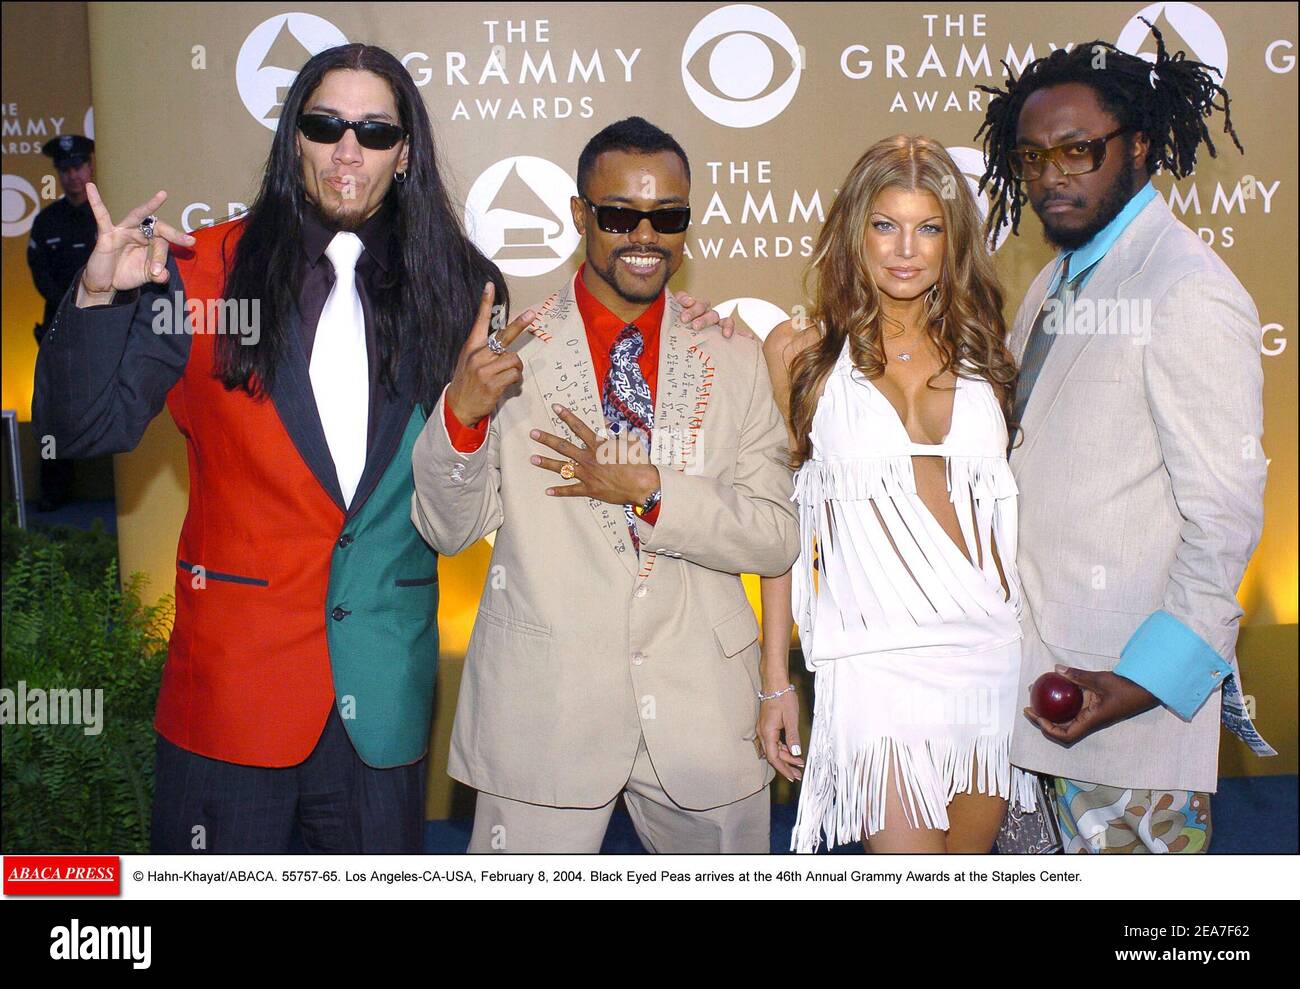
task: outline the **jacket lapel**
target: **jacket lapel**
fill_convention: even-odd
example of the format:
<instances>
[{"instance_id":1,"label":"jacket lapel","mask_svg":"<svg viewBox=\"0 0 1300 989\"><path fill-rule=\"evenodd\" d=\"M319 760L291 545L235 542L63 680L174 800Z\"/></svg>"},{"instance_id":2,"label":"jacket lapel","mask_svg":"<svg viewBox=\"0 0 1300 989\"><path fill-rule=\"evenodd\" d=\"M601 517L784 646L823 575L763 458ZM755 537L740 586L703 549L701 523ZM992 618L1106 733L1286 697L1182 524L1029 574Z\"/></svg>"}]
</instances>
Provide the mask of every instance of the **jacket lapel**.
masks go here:
<instances>
[{"instance_id":1,"label":"jacket lapel","mask_svg":"<svg viewBox=\"0 0 1300 989\"><path fill-rule=\"evenodd\" d=\"M701 351L695 341L698 334L681 321L682 307L670 293L667 297L660 330L653 445L654 461L661 472L668 470L693 473L699 469L704 454L700 438L712 385L713 365L708 355ZM643 548L642 564L637 576L639 581L647 578L654 567L657 554Z\"/></svg>"},{"instance_id":2,"label":"jacket lapel","mask_svg":"<svg viewBox=\"0 0 1300 989\"><path fill-rule=\"evenodd\" d=\"M283 425L303 459L322 487L342 512L346 511L336 471L321 424L310 379L307 359L301 345L298 312L294 306L284 327L287 340L285 358L269 391Z\"/></svg>"},{"instance_id":3,"label":"jacket lapel","mask_svg":"<svg viewBox=\"0 0 1300 989\"><path fill-rule=\"evenodd\" d=\"M580 445L579 441L551 409L552 404L565 405L600 436L606 435L604 417L586 332L571 283L544 303L536 319L529 329L537 343L531 350L526 373L540 393L552 433ZM637 555L629 537L626 518L622 507L587 498L587 507L595 524L632 577L638 573Z\"/></svg>"},{"instance_id":4,"label":"jacket lapel","mask_svg":"<svg viewBox=\"0 0 1300 989\"><path fill-rule=\"evenodd\" d=\"M1018 367L1022 363L1030 332L1046 298L1046 291L1051 279L1051 274L1055 267L1054 263L1045 267L1035 279L1026 293L1025 303L1032 303L1032 311L1025 307L1024 311L1031 311L1034 315L1018 321L1013 327L1012 333L1008 341L1008 348Z\"/></svg>"},{"instance_id":5,"label":"jacket lapel","mask_svg":"<svg viewBox=\"0 0 1300 989\"><path fill-rule=\"evenodd\" d=\"M1125 284L1140 274L1156 240L1173 217L1164 201L1158 194L1133 220L1102 259L1075 300L1075 307L1092 305L1094 313L1105 313L1111 319L1115 319L1114 306L1097 304L1120 300ZM1022 425L1026 441L1011 453L1014 460L1019 461L1026 457L1039 438L1072 368L1084 350L1097 336L1108 335L1107 325L1093 325L1086 332L1061 334L1053 343L1025 408ZM1023 338L1013 352L1019 361L1038 312L1023 329ZM1045 300L1047 280L1044 279L1038 310Z\"/></svg>"}]
</instances>

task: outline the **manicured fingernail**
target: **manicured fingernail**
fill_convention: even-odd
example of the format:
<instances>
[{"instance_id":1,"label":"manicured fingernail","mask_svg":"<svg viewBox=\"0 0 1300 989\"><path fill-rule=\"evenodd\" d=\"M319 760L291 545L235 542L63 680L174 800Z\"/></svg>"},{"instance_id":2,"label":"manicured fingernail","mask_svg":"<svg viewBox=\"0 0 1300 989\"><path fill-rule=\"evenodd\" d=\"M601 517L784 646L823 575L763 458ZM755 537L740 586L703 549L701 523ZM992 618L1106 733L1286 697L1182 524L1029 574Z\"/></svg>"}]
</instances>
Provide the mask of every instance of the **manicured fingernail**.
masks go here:
<instances>
[{"instance_id":1,"label":"manicured fingernail","mask_svg":"<svg viewBox=\"0 0 1300 989\"><path fill-rule=\"evenodd\" d=\"M555 492L555 488L548 488L545 493L549 496L553 496Z\"/></svg>"},{"instance_id":2,"label":"manicured fingernail","mask_svg":"<svg viewBox=\"0 0 1300 989\"><path fill-rule=\"evenodd\" d=\"M537 439L540 437L540 430L533 429L530 433L530 438Z\"/></svg>"},{"instance_id":3,"label":"manicured fingernail","mask_svg":"<svg viewBox=\"0 0 1300 989\"><path fill-rule=\"evenodd\" d=\"M798 757L802 754L800 745L796 745L792 746L790 750L793 756Z\"/></svg>"},{"instance_id":4,"label":"manicured fingernail","mask_svg":"<svg viewBox=\"0 0 1300 989\"><path fill-rule=\"evenodd\" d=\"M530 308L523 313L520 318L526 322L531 322L536 318L536 314L534 310Z\"/></svg>"},{"instance_id":5,"label":"manicured fingernail","mask_svg":"<svg viewBox=\"0 0 1300 989\"><path fill-rule=\"evenodd\" d=\"M540 465L541 459L538 455L530 457L530 462L534 465Z\"/></svg>"},{"instance_id":6,"label":"manicured fingernail","mask_svg":"<svg viewBox=\"0 0 1300 989\"><path fill-rule=\"evenodd\" d=\"M485 283L483 290L483 295L487 295L488 292L492 285L490 281Z\"/></svg>"},{"instance_id":7,"label":"manicured fingernail","mask_svg":"<svg viewBox=\"0 0 1300 989\"><path fill-rule=\"evenodd\" d=\"M558 414L562 411L562 407L558 404L552 404L552 411Z\"/></svg>"},{"instance_id":8,"label":"manicured fingernail","mask_svg":"<svg viewBox=\"0 0 1300 989\"><path fill-rule=\"evenodd\" d=\"M1054 668L1056 673L1063 673L1067 671L1068 667L1061 664L1056 664Z\"/></svg>"},{"instance_id":9,"label":"manicured fingernail","mask_svg":"<svg viewBox=\"0 0 1300 989\"><path fill-rule=\"evenodd\" d=\"M152 272L155 276L161 274L164 269L162 265L158 263L154 263L152 266Z\"/></svg>"}]
</instances>

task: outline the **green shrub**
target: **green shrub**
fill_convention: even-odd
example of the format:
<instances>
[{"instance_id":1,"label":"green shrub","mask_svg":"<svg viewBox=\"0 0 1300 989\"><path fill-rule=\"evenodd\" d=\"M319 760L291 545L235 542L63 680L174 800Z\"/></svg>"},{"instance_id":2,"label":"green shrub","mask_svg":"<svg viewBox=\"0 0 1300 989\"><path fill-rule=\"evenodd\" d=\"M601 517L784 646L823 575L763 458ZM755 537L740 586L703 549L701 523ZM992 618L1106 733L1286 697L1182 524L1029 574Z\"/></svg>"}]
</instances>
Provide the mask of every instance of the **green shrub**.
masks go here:
<instances>
[{"instance_id":1,"label":"green shrub","mask_svg":"<svg viewBox=\"0 0 1300 989\"><path fill-rule=\"evenodd\" d=\"M0 842L5 853L148 852L154 742L153 715L173 612L170 596L150 607L138 597L145 576L134 573L124 588L118 582L115 540L101 529L92 532L28 533L6 524L2 605L3 663L0 673L3 687L14 692L14 705L22 682L29 696L34 689L102 690L102 731L87 736L81 724L22 724L6 718L0 750L0 778L2 785Z\"/></svg>"}]
</instances>

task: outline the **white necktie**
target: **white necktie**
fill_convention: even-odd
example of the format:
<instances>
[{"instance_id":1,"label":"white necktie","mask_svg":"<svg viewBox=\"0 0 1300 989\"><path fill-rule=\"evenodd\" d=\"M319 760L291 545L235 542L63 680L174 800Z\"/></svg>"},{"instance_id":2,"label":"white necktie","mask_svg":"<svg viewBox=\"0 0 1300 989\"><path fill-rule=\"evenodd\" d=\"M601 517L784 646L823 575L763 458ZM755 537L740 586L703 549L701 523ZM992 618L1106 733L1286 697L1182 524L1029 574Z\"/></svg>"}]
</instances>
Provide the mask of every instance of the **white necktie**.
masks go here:
<instances>
[{"instance_id":1,"label":"white necktie","mask_svg":"<svg viewBox=\"0 0 1300 989\"><path fill-rule=\"evenodd\" d=\"M354 233L340 232L335 235L325 253L335 271L335 281L321 313L312 348L310 377L322 426L336 470L345 505L350 506L365 465L368 429L369 373L363 309L355 281L355 266L364 249L361 240Z\"/></svg>"}]
</instances>

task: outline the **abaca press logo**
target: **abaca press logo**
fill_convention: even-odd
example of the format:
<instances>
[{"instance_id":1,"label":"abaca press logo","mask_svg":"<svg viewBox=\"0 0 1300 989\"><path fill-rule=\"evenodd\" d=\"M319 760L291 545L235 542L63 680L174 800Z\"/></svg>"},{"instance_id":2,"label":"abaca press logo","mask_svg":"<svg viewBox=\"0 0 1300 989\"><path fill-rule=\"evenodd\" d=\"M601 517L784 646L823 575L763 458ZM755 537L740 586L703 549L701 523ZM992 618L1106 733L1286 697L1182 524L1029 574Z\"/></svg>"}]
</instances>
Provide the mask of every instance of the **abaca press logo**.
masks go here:
<instances>
[{"instance_id":1,"label":"abaca press logo","mask_svg":"<svg viewBox=\"0 0 1300 989\"><path fill-rule=\"evenodd\" d=\"M500 160L483 171L470 187L465 206L467 231L477 247L505 274L520 277L534 277L548 273L563 264L578 245L580 236L572 223L569 202L578 193L574 181L564 169L547 159L531 156L518 156Z\"/></svg>"},{"instance_id":2,"label":"abaca press logo","mask_svg":"<svg viewBox=\"0 0 1300 989\"><path fill-rule=\"evenodd\" d=\"M696 108L715 123L738 129L758 126L775 118L790 104L798 87L803 64L802 51L789 27L780 18L763 8L747 4L735 4L715 10L700 21L687 37L682 54L682 77L685 90Z\"/></svg>"},{"instance_id":3,"label":"abaca press logo","mask_svg":"<svg viewBox=\"0 0 1300 989\"><path fill-rule=\"evenodd\" d=\"M311 14L298 12L278 15L263 22L253 29L240 48L236 64L236 83L239 94L249 113L271 131L277 128L284 100L297 73L309 58L327 49L348 43L346 36L329 21Z\"/></svg>"}]
</instances>

